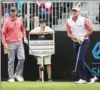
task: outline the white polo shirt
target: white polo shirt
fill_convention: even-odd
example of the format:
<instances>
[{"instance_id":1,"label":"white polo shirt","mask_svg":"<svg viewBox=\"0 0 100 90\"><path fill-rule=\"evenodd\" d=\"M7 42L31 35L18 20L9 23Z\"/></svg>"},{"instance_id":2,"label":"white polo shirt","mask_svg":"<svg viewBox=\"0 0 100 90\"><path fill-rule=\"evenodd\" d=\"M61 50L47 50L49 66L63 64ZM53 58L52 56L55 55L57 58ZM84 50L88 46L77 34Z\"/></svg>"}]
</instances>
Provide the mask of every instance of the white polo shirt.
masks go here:
<instances>
[{"instance_id":1,"label":"white polo shirt","mask_svg":"<svg viewBox=\"0 0 100 90\"><path fill-rule=\"evenodd\" d=\"M85 24L86 18L81 16L79 16L77 20L76 21L76 22L72 20L72 17L68 19L67 23L70 27L70 29L73 35L78 38L85 35L87 31L86 28ZM84 38L87 39L88 39L88 37Z\"/></svg>"}]
</instances>

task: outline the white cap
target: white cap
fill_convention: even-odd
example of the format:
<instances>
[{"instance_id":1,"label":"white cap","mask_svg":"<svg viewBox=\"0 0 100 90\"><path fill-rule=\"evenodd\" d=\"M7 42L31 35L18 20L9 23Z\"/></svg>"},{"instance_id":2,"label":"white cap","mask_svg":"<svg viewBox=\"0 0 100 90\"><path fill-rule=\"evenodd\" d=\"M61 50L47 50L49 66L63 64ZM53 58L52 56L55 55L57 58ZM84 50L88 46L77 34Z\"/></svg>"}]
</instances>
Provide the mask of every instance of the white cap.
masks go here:
<instances>
[{"instance_id":1,"label":"white cap","mask_svg":"<svg viewBox=\"0 0 100 90\"><path fill-rule=\"evenodd\" d=\"M72 8L72 10L80 11L80 8L79 7L76 7Z\"/></svg>"}]
</instances>

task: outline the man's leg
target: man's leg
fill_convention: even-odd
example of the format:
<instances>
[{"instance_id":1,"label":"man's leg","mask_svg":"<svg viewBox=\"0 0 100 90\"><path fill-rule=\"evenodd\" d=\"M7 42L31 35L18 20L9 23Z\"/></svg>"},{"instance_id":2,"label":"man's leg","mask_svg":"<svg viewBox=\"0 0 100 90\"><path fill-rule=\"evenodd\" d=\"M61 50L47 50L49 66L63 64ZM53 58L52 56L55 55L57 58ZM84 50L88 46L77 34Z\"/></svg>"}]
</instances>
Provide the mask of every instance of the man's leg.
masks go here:
<instances>
[{"instance_id":1,"label":"man's leg","mask_svg":"<svg viewBox=\"0 0 100 90\"><path fill-rule=\"evenodd\" d=\"M79 80L76 82L75 83L80 84L80 83L83 84L83 83L86 83L86 70L85 70L85 65L84 65L85 60L84 60L88 46L88 43L86 44L85 41L82 44L82 45L81 45L77 43L76 42L74 43L74 48L76 53L76 58L78 58L78 65L77 65L77 75ZM78 53L79 53L79 56L78 56ZM81 50L79 51L79 50ZM80 49L79 48L80 48Z\"/></svg>"},{"instance_id":2,"label":"man's leg","mask_svg":"<svg viewBox=\"0 0 100 90\"><path fill-rule=\"evenodd\" d=\"M81 79L86 80L86 68L84 62L85 64L85 59L87 51L89 47L89 41L90 43L89 39L85 39L87 40L83 40L85 41L82 43L80 52L78 66L78 70L81 74Z\"/></svg>"},{"instance_id":3,"label":"man's leg","mask_svg":"<svg viewBox=\"0 0 100 90\"><path fill-rule=\"evenodd\" d=\"M51 64L50 64L46 65L46 66L48 77L48 79L51 79Z\"/></svg>"},{"instance_id":4,"label":"man's leg","mask_svg":"<svg viewBox=\"0 0 100 90\"><path fill-rule=\"evenodd\" d=\"M73 42L73 46L75 55L76 60L77 60L77 56L79 51L79 46L81 45L77 42ZM80 78L81 80L81 76L82 76L78 69L79 67L77 64L77 69L76 72L78 81ZM79 52L79 54L80 54L80 53ZM79 63L79 60L78 61Z\"/></svg>"},{"instance_id":5,"label":"man's leg","mask_svg":"<svg viewBox=\"0 0 100 90\"><path fill-rule=\"evenodd\" d=\"M85 60L86 54L89 47L89 43L90 43L89 39L86 39L81 46L81 50L79 58L79 64L78 62L79 68L79 70L82 74L83 79L86 79L86 67L87 69L88 70L90 71L90 69L86 63ZM93 75L92 71L91 74L92 75Z\"/></svg>"},{"instance_id":6,"label":"man's leg","mask_svg":"<svg viewBox=\"0 0 100 90\"><path fill-rule=\"evenodd\" d=\"M17 54L18 62L15 73L15 77L18 76L22 79L17 80L19 81L23 81L23 78L21 77L20 76L23 71L24 63L25 60L25 56L23 44L19 44L18 46L17 44Z\"/></svg>"},{"instance_id":7,"label":"man's leg","mask_svg":"<svg viewBox=\"0 0 100 90\"><path fill-rule=\"evenodd\" d=\"M48 81L52 81L51 72L51 55L47 56L44 58L44 63L46 66L48 78Z\"/></svg>"},{"instance_id":8,"label":"man's leg","mask_svg":"<svg viewBox=\"0 0 100 90\"><path fill-rule=\"evenodd\" d=\"M39 57L38 55L37 59L37 63L39 67L38 70L39 68L38 72L39 70L39 79L36 81L42 81L42 74L41 67L42 61L42 57Z\"/></svg>"},{"instance_id":9,"label":"man's leg","mask_svg":"<svg viewBox=\"0 0 100 90\"><path fill-rule=\"evenodd\" d=\"M10 81L12 81L13 83L14 80L13 77L14 78L14 64L15 58L16 48L16 44L8 44L8 70L9 80L9 82L11 78L12 79L13 79L13 80Z\"/></svg>"},{"instance_id":10,"label":"man's leg","mask_svg":"<svg viewBox=\"0 0 100 90\"><path fill-rule=\"evenodd\" d=\"M89 40L85 40L82 44L83 45L77 45L77 42L76 45L78 47L74 48L77 50L75 50L78 54L79 50L79 47L81 47L78 59L77 71L78 73L79 79L86 80L86 71L84 63L85 62L85 58L88 48L89 44Z\"/></svg>"},{"instance_id":11,"label":"man's leg","mask_svg":"<svg viewBox=\"0 0 100 90\"><path fill-rule=\"evenodd\" d=\"M84 64L80 65L82 64L79 64L81 68L82 67L80 70L81 74L82 72L83 78L83 80L85 75L83 75L87 73L86 72L85 70L89 70L88 71L91 75L92 79L91 77L90 83L95 83L95 82L98 78L94 75L92 71L86 63L85 60L86 55L89 45L90 42L87 38L87 41L86 39L82 45L82 48L80 56L80 60L79 61L81 60L83 62L80 62ZM82 65L84 65L85 69L84 71ZM86 77L85 76L85 78L86 78Z\"/></svg>"},{"instance_id":12,"label":"man's leg","mask_svg":"<svg viewBox=\"0 0 100 90\"><path fill-rule=\"evenodd\" d=\"M42 76L41 65L39 65L39 78L42 79Z\"/></svg>"}]
</instances>

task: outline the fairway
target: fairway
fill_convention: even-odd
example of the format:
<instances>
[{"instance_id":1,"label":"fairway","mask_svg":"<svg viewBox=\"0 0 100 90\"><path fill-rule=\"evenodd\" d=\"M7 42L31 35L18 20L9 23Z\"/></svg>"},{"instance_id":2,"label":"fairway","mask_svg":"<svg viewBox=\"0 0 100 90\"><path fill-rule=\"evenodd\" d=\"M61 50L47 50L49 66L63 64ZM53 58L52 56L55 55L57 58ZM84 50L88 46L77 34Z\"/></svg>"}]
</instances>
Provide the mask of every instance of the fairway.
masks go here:
<instances>
[{"instance_id":1,"label":"fairway","mask_svg":"<svg viewBox=\"0 0 100 90\"><path fill-rule=\"evenodd\" d=\"M100 83L90 84L89 83L85 84L74 84L74 82L42 82L44 83L40 82L16 82L12 83L6 82L2 82L2 90L100 90Z\"/></svg>"}]
</instances>

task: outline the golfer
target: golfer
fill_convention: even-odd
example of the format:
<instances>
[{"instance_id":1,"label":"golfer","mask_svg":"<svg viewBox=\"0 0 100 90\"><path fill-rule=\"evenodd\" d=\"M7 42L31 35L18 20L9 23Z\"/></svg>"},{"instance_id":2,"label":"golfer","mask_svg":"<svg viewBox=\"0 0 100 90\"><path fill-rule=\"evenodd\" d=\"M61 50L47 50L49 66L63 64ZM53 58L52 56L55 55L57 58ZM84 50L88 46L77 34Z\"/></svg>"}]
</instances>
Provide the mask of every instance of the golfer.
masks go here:
<instances>
[{"instance_id":1,"label":"golfer","mask_svg":"<svg viewBox=\"0 0 100 90\"><path fill-rule=\"evenodd\" d=\"M67 36L73 41L73 45L76 56L77 59L78 52L80 52L79 55L78 60L76 74L77 72L78 81L77 81L74 83L81 84L86 83L86 70L88 70L88 72L89 72L91 76L90 83L96 83L94 82L98 79L97 78L93 73L92 71L88 66L85 61L85 56L86 58L87 51L89 47L90 41L89 37L93 32L93 28L90 22L87 18L81 16L80 13L80 9L79 7L76 7L72 8L72 15L67 21L66 26L67 32ZM80 50L79 48L80 46Z\"/></svg>"}]
</instances>

